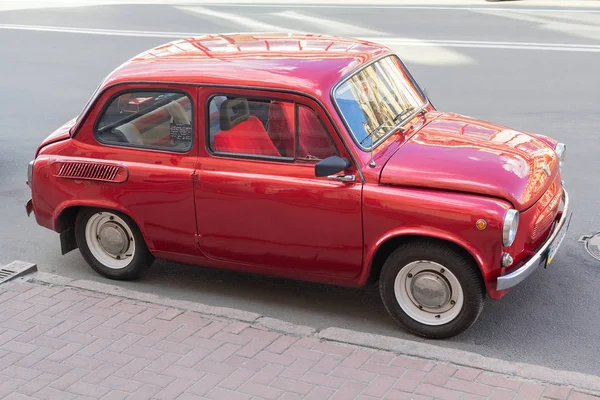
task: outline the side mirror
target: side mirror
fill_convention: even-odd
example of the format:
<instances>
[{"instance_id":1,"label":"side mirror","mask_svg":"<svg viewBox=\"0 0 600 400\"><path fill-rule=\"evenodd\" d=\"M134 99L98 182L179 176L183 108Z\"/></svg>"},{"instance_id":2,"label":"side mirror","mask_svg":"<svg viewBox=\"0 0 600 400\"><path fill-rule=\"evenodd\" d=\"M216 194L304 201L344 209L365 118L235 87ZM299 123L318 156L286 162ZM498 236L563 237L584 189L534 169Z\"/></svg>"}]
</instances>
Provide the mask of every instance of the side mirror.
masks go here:
<instances>
[{"instance_id":1,"label":"side mirror","mask_svg":"<svg viewBox=\"0 0 600 400\"><path fill-rule=\"evenodd\" d=\"M315 176L320 177L332 175L343 171L351 166L351 162L347 159L336 156L332 156L322 160L315 164Z\"/></svg>"}]
</instances>

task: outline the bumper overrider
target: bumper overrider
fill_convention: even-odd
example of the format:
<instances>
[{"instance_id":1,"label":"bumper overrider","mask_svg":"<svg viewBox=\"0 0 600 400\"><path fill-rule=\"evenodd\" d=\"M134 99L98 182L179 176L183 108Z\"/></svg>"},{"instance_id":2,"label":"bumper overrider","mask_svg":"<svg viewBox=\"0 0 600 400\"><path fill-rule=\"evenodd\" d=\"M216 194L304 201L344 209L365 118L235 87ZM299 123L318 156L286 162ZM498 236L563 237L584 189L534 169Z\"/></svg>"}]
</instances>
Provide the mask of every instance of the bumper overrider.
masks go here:
<instances>
[{"instance_id":1,"label":"bumper overrider","mask_svg":"<svg viewBox=\"0 0 600 400\"><path fill-rule=\"evenodd\" d=\"M569 197L567 191L563 189L563 200L564 206L561 212L552 232L547 239L533 257L523 265L509 274L502 276L497 279L497 283L496 290L500 291L511 288L522 282L540 266L548 266L552 261L557 251L566 235L570 222L572 214L569 207Z\"/></svg>"}]
</instances>

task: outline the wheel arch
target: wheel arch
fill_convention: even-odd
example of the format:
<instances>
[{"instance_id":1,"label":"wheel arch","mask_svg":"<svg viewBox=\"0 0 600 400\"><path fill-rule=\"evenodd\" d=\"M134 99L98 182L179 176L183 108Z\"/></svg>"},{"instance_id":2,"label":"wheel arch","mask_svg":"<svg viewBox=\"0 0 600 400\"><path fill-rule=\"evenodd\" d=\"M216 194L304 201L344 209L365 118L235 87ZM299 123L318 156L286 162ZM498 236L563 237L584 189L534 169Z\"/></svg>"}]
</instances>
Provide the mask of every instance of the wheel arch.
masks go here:
<instances>
[{"instance_id":1,"label":"wheel arch","mask_svg":"<svg viewBox=\"0 0 600 400\"><path fill-rule=\"evenodd\" d=\"M485 286L485 280L483 272L483 259L479 253L475 251L472 247L451 236L442 233L434 232L427 233L417 232L403 232L389 235L381 240L376 247L369 259L368 272L366 283L371 284L378 280L383 266L386 260L393 251L401 245L409 242L424 241L428 241L442 244L450 247L462 254L472 261L478 268L480 278L483 285Z\"/></svg>"},{"instance_id":2,"label":"wheel arch","mask_svg":"<svg viewBox=\"0 0 600 400\"><path fill-rule=\"evenodd\" d=\"M154 247L151 240L144 231L143 226L135 215L127 209L117 204L112 204L88 202L70 202L63 205L56 210L54 218L54 229L60 234L61 252L63 255L77 248L74 230L75 223L77 216L82 209L100 209L116 211L121 213L130 218L139 230L149 250L153 251Z\"/></svg>"}]
</instances>

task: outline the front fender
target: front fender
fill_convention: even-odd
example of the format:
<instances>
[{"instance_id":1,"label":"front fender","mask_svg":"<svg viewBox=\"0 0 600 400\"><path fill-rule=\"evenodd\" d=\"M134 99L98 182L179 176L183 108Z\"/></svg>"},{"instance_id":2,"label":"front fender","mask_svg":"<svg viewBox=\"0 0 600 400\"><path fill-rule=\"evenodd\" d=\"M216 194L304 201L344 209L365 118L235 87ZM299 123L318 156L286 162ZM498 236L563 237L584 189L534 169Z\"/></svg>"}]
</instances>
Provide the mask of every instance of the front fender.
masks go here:
<instances>
[{"instance_id":1,"label":"front fender","mask_svg":"<svg viewBox=\"0 0 600 400\"><path fill-rule=\"evenodd\" d=\"M372 260L377 251L381 248L382 245L392 239L415 236L426 238L439 239L452 243L460 247L471 255L477 264L480 270L484 271L485 259L483 254L470 242L453 233L430 227L414 226L412 227L402 227L390 230L383 235L378 239L373 247L369 249L369 253L367 253L367 259Z\"/></svg>"},{"instance_id":2,"label":"front fender","mask_svg":"<svg viewBox=\"0 0 600 400\"><path fill-rule=\"evenodd\" d=\"M479 269L490 296L496 296L493 292L495 282L501 271L500 261L502 254L502 223L506 210L512 206L504 200L491 197L467 193L392 186L375 185L364 187L363 196L364 255L364 266L361 281L366 282L371 275L371 267L375 260L380 267L381 263L377 251L394 238L412 236L440 239L458 246L471 255ZM476 222L481 219L487 222L484 229L477 229Z\"/></svg>"}]
</instances>

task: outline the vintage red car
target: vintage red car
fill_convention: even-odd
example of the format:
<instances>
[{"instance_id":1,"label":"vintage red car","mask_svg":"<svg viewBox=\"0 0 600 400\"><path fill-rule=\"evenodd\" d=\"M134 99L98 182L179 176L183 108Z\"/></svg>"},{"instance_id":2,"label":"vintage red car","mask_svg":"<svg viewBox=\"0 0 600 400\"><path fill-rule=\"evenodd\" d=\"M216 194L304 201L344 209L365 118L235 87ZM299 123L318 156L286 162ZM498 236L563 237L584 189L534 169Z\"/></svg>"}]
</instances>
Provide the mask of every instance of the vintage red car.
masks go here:
<instances>
[{"instance_id":1,"label":"vintage red car","mask_svg":"<svg viewBox=\"0 0 600 400\"><path fill-rule=\"evenodd\" d=\"M417 335L443 339L463 332L477 320L486 298L498 300L540 266L551 263L568 227L571 213L560 173L567 147L553 139L464 116L437 111L396 54L381 44L348 38L306 34L230 34L185 38L150 49L119 66L102 82L79 116L56 130L41 143L27 173L32 196L26 207L28 215L33 211L38 224L59 233L62 254L78 248L93 270L111 279L138 278L156 259L355 287L378 282L383 303L394 320Z\"/></svg>"}]
</instances>

